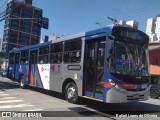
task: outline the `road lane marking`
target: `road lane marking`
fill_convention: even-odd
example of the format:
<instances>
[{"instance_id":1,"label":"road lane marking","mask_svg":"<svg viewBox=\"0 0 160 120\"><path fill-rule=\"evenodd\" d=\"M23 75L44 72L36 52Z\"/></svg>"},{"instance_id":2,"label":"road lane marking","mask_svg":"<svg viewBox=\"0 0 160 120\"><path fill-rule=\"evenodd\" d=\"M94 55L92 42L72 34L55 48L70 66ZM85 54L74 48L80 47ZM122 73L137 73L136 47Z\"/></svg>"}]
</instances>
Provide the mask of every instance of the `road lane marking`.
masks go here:
<instances>
[{"instance_id":1,"label":"road lane marking","mask_svg":"<svg viewBox=\"0 0 160 120\"><path fill-rule=\"evenodd\" d=\"M10 103L21 102L25 102L22 100L7 100L3 101L0 101L0 105L2 103Z\"/></svg>"},{"instance_id":2,"label":"road lane marking","mask_svg":"<svg viewBox=\"0 0 160 120\"><path fill-rule=\"evenodd\" d=\"M25 111L42 111L44 109L33 109L31 110L22 110Z\"/></svg>"},{"instance_id":3,"label":"road lane marking","mask_svg":"<svg viewBox=\"0 0 160 120\"><path fill-rule=\"evenodd\" d=\"M9 94L0 94L0 96L9 96Z\"/></svg>"},{"instance_id":4,"label":"road lane marking","mask_svg":"<svg viewBox=\"0 0 160 120\"><path fill-rule=\"evenodd\" d=\"M0 100L5 100L12 99L16 99L16 97L2 97L4 98L0 98Z\"/></svg>"},{"instance_id":5,"label":"road lane marking","mask_svg":"<svg viewBox=\"0 0 160 120\"><path fill-rule=\"evenodd\" d=\"M36 105L26 104L19 104L17 105L12 105L0 106L0 109L15 108L19 108L30 107L32 107Z\"/></svg>"}]
</instances>

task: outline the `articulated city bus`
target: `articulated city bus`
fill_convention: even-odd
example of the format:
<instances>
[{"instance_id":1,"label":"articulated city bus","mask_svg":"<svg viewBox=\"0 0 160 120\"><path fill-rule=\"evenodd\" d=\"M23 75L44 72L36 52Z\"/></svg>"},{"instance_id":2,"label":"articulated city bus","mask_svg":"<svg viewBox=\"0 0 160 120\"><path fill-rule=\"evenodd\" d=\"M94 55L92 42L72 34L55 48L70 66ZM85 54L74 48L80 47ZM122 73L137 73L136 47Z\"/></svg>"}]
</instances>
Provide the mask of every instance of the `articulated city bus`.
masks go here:
<instances>
[{"instance_id":1,"label":"articulated city bus","mask_svg":"<svg viewBox=\"0 0 160 120\"><path fill-rule=\"evenodd\" d=\"M20 87L24 88L24 87L28 85L62 93L68 101L72 103L76 103L79 97L83 97L100 101L108 103L115 103L135 101L147 100L149 95L150 81L149 82L150 77L148 71L148 47L149 37L144 33L140 31L133 28L116 25L111 27L107 27L71 36L53 40L49 42L44 43L22 48L15 50L9 52L9 60L8 77L16 81L20 82Z\"/></svg>"}]
</instances>

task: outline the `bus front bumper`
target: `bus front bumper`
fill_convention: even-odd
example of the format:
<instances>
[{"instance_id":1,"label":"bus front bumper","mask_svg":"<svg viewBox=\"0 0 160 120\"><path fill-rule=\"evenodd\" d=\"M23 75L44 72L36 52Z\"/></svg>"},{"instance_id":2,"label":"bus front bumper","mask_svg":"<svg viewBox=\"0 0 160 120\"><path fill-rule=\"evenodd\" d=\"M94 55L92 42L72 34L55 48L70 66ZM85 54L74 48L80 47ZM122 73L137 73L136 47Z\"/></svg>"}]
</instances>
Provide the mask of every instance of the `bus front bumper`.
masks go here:
<instances>
[{"instance_id":1,"label":"bus front bumper","mask_svg":"<svg viewBox=\"0 0 160 120\"><path fill-rule=\"evenodd\" d=\"M116 88L111 88L111 89L107 91L106 96L106 102L109 103L118 103L127 102L142 101L148 100L149 96L149 93L150 87L149 87L143 91L134 91L120 90L114 89Z\"/></svg>"}]
</instances>

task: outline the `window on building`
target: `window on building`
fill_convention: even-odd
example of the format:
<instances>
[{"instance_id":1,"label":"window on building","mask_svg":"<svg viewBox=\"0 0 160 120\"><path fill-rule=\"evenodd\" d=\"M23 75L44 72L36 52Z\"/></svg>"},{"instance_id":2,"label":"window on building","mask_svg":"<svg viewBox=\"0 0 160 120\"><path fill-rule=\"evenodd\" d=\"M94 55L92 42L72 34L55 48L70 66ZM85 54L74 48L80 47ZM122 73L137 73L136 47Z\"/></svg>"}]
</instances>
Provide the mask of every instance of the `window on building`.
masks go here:
<instances>
[{"instance_id":1,"label":"window on building","mask_svg":"<svg viewBox=\"0 0 160 120\"><path fill-rule=\"evenodd\" d=\"M62 61L63 47L63 43L58 43L51 45L50 50L50 63L61 63Z\"/></svg>"},{"instance_id":2,"label":"window on building","mask_svg":"<svg viewBox=\"0 0 160 120\"><path fill-rule=\"evenodd\" d=\"M44 46L46 47L41 47L39 50L39 62L40 64L44 64L48 63L49 51L49 46Z\"/></svg>"},{"instance_id":3,"label":"window on building","mask_svg":"<svg viewBox=\"0 0 160 120\"><path fill-rule=\"evenodd\" d=\"M81 50L82 42L79 38L79 40L77 39L75 40L65 42L64 55L64 62L67 63L79 63L81 59Z\"/></svg>"},{"instance_id":4,"label":"window on building","mask_svg":"<svg viewBox=\"0 0 160 120\"><path fill-rule=\"evenodd\" d=\"M27 64L28 62L28 52L29 54L28 50L24 50L26 51L22 51L21 54L20 64Z\"/></svg>"},{"instance_id":5,"label":"window on building","mask_svg":"<svg viewBox=\"0 0 160 120\"><path fill-rule=\"evenodd\" d=\"M13 26L12 24L11 29L17 30L18 28L18 26L14 25Z\"/></svg>"},{"instance_id":6,"label":"window on building","mask_svg":"<svg viewBox=\"0 0 160 120\"><path fill-rule=\"evenodd\" d=\"M25 28L30 28L31 22L31 20L22 20L21 22L21 26L23 26Z\"/></svg>"},{"instance_id":7,"label":"window on building","mask_svg":"<svg viewBox=\"0 0 160 120\"><path fill-rule=\"evenodd\" d=\"M19 32L15 31L12 30L10 34L11 38L15 39L16 38L17 38L18 33Z\"/></svg>"}]
</instances>

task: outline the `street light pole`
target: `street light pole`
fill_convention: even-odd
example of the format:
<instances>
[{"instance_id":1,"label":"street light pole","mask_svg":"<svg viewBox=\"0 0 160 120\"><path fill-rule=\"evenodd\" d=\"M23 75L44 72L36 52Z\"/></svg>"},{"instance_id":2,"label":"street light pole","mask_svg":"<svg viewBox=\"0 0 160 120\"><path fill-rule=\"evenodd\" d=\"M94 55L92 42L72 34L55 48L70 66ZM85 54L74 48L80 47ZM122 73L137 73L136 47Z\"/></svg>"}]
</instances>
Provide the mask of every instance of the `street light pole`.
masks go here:
<instances>
[{"instance_id":1,"label":"street light pole","mask_svg":"<svg viewBox=\"0 0 160 120\"><path fill-rule=\"evenodd\" d=\"M98 22L94 23L98 25L101 27L102 29L102 25Z\"/></svg>"}]
</instances>

